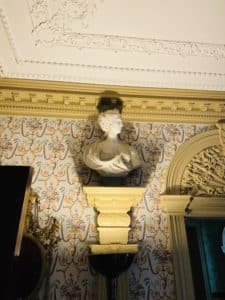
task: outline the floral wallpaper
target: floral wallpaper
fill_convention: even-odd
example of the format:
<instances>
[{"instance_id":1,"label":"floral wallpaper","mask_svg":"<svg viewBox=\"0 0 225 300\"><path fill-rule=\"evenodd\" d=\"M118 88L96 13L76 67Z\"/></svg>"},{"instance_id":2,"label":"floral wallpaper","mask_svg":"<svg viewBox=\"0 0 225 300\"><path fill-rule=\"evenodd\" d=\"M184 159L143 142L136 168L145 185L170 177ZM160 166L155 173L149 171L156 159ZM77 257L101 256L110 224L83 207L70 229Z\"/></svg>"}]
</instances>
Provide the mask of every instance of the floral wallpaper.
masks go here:
<instances>
[{"instance_id":1,"label":"floral wallpaper","mask_svg":"<svg viewBox=\"0 0 225 300\"><path fill-rule=\"evenodd\" d=\"M99 176L84 165L81 159L82 150L85 145L94 141L102 134L95 121L30 117L16 117L0 116L0 165L28 165L34 167L31 190L37 197L31 209L31 231L38 236L37 232L45 232L45 235L38 234L49 253L49 266L47 275L39 291L39 299L54 300L74 299L79 300L97 300L96 281L96 275L90 268L88 263L89 243L96 243L98 237L95 224L95 212L92 207L89 207L82 189L82 185L99 185ZM139 206L132 210L132 229L129 234L129 239L138 243L140 248L129 271L129 294L130 300L142 300L175 299L173 269L169 243L167 216L165 211L160 204L160 195L165 189L166 176L167 170L178 147L191 137L210 128L205 125L144 123L125 123L120 138L136 147L143 162L143 166L131 172L126 178L126 186L146 186L146 192ZM50 236L54 227L56 235Z\"/></svg>"}]
</instances>

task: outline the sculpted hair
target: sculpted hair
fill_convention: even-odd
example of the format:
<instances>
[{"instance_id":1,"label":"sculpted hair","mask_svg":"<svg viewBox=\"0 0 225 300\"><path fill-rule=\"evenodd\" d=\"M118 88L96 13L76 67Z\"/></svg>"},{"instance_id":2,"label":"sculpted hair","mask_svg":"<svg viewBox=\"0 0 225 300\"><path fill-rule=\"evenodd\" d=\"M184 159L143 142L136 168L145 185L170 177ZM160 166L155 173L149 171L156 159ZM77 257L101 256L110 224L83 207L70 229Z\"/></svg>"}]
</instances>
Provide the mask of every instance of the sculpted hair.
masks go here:
<instances>
[{"instance_id":1,"label":"sculpted hair","mask_svg":"<svg viewBox=\"0 0 225 300\"><path fill-rule=\"evenodd\" d=\"M118 110L121 114L123 107L123 102L119 97L115 97L103 96L105 97L100 97L99 101L97 105L97 109L99 113L106 112L104 111L111 110Z\"/></svg>"}]
</instances>

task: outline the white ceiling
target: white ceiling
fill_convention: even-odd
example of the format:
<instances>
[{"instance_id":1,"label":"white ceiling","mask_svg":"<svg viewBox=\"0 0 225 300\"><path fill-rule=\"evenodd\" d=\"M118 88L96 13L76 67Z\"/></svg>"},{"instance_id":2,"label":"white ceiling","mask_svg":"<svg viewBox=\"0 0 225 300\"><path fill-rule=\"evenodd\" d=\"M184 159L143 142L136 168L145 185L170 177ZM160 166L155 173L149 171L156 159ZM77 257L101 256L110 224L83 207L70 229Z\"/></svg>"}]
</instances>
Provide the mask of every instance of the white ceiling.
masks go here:
<instances>
[{"instance_id":1,"label":"white ceiling","mask_svg":"<svg viewBox=\"0 0 225 300\"><path fill-rule=\"evenodd\" d=\"M7 77L64 81L86 83L95 83L147 87L185 88L211 90L225 90L225 0L95 0L0 0L0 77Z\"/></svg>"}]
</instances>

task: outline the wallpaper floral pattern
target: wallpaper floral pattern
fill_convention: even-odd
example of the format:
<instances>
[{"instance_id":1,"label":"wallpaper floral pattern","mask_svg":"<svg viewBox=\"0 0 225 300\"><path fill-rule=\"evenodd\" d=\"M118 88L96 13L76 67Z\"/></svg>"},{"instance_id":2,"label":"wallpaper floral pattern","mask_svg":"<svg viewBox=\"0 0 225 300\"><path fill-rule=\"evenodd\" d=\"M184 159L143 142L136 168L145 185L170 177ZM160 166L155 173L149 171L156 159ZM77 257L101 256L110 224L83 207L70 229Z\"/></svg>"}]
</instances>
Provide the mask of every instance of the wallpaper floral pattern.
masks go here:
<instances>
[{"instance_id":1,"label":"wallpaper floral pattern","mask_svg":"<svg viewBox=\"0 0 225 300\"><path fill-rule=\"evenodd\" d=\"M93 300L97 299L96 290L96 274L89 268L88 259L88 243L95 243L98 239L95 223L95 213L92 207L89 207L82 189L82 185L99 185L99 178L97 173L88 169L82 162L81 157L83 146L96 140L101 136L101 132L94 121L30 117L16 117L0 116L0 165L28 165L33 166L32 190L38 197L37 205L33 208L39 228L45 228L57 223L58 229L57 241L51 249L51 261L47 281L42 286L39 293L41 299L58 299ZM147 189L139 206L133 209L132 226L129 236L130 241L134 241L140 244L140 249L129 271L129 286L130 300L142 300L175 299L173 269L169 243L167 218L166 213L160 202L160 195L164 190L167 170L178 147L191 137L210 128L205 125L191 125L181 124L139 123L125 123L120 138L136 147L143 162L143 166L129 174L126 178L126 185L131 186L143 186ZM51 241L45 241L46 245L50 245Z\"/></svg>"}]
</instances>

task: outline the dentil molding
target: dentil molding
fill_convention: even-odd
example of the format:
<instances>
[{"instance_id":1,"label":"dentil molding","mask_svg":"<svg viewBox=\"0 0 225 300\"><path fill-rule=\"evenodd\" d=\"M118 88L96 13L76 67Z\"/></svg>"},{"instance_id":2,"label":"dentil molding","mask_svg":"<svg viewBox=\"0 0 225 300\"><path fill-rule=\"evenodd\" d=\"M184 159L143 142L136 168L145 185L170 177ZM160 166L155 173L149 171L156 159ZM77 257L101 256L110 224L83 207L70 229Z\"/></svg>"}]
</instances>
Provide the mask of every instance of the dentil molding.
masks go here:
<instances>
[{"instance_id":1,"label":"dentil molding","mask_svg":"<svg viewBox=\"0 0 225 300\"><path fill-rule=\"evenodd\" d=\"M225 115L225 92L175 89L151 88L140 88L121 86L86 84L67 83L51 81L11 79L0 78L0 113L4 115L20 115L53 117L83 119L96 119L96 105L100 96L103 92L108 91L108 94L116 92L124 103L123 117L124 121L156 122L206 124L215 124L220 119L224 119Z\"/></svg>"}]
</instances>

